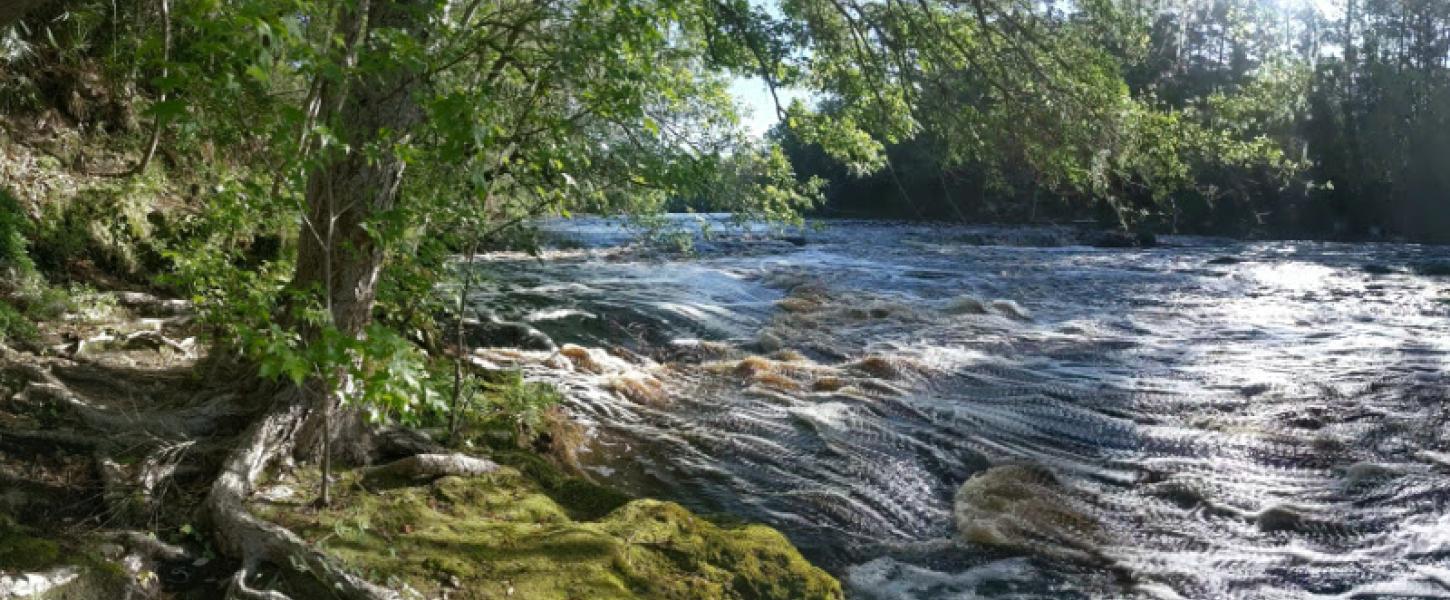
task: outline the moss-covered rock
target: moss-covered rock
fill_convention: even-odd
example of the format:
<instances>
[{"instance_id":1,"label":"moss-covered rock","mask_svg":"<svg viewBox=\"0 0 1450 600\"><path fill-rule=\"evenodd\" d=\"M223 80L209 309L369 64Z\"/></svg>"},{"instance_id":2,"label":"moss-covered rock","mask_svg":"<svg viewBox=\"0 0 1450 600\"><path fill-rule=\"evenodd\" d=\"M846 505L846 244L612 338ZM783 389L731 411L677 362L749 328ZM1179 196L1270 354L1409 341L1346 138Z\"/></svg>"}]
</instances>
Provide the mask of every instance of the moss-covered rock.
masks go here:
<instances>
[{"instance_id":1,"label":"moss-covered rock","mask_svg":"<svg viewBox=\"0 0 1450 600\"><path fill-rule=\"evenodd\" d=\"M0 513L0 598L25 597L41 600L106 600L128 596L128 591L142 589L122 567L106 560L91 546L94 542L83 539L46 537L45 533L33 530Z\"/></svg>"},{"instance_id":2,"label":"moss-covered rock","mask_svg":"<svg viewBox=\"0 0 1450 600\"><path fill-rule=\"evenodd\" d=\"M541 483L513 467L473 478L446 477L427 485L365 490L345 483L334 508L319 512L301 508L301 502L258 504L255 509L320 544L345 566L376 581L398 587L411 587L431 598L450 586L467 590L468 597L538 599L829 599L842 597L840 584L805 560L784 536L767 526L719 526L673 503L636 499L595 520L581 519L601 506L577 498L573 508L562 505ZM586 495L589 484L569 485L555 480L551 485L554 496Z\"/></svg>"},{"instance_id":3,"label":"moss-covered rock","mask_svg":"<svg viewBox=\"0 0 1450 600\"><path fill-rule=\"evenodd\" d=\"M57 565L62 557L59 544L54 540L38 537L28 529L18 525L4 516L0 514L0 572L34 571L49 568Z\"/></svg>"}]
</instances>

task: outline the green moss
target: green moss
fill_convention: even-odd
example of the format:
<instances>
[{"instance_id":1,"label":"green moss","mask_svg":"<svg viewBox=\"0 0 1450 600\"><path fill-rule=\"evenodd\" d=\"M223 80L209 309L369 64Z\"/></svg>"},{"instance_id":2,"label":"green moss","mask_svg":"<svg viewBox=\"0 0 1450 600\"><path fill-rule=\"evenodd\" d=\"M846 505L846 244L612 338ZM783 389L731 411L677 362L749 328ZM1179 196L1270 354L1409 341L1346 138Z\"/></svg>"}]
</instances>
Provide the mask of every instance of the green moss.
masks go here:
<instances>
[{"instance_id":1,"label":"green moss","mask_svg":"<svg viewBox=\"0 0 1450 600\"><path fill-rule=\"evenodd\" d=\"M496 452L492 457L496 462L513 467L538 484L541 490L568 512L572 518L582 520L594 520L599 519L629 502L633 498L614 489L594 484L576 477L568 476L546 459L536 454L522 451Z\"/></svg>"},{"instance_id":2,"label":"green moss","mask_svg":"<svg viewBox=\"0 0 1450 600\"><path fill-rule=\"evenodd\" d=\"M128 596L132 581L131 576L120 564L104 559L96 544L105 542L101 539L68 536L44 537L50 534L17 523L7 516L0 514L0 574L38 573L61 567L75 568L78 576L64 585L51 589L40 595L37 599L118 598Z\"/></svg>"},{"instance_id":3,"label":"green moss","mask_svg":"<svg viewBox=\"0 0 1450 600\"><path fill-rule=\"evenodd\" d=\"M35 537L34 533L0 515L0 571L34 571L56 566L61 559L61 550L59 544L53 540Z\"/></svg>"},{"instance_id":4,"label":"green moss","mask_svg":"<svg viewBox=\"0 0 1450 600\"><path fill-rule=\"evenodd\" d=\"M319 512L283 505L258 505L256 510L296 530L356 572L391 585L406 584L432 597L456 582L470 598L589 599L788 599L841 598L841 588L833 578L807 562L781 534L765 526L720 527L673 503L644 500L628 501L595 521L576 516L618 501L591 501L584 497L603 489L561 477L547 487L518 469L505 467L492 474L471 478L445 477L428 485L367 490L345 483L334 508ZM512 456L523 468L554 477L536 463ZM570 499L577 506L569 508L554 497ZM344 483L356 476L345 474Z\"/></svg>"},{"instance_id":5,"label":"green moss","mask_svg":"<svg viewBox=\"0 0 1450 600\"><path fill-rule=\"evenodd\" d=\"M163 268L159 245L166 240L158 240L157 222L164 224L164 214L161 208L163 189L161 181L154 178L142 178L84 188L70 198L43 204L41 217L35 227L32 256L44 270L63 273L71 262L84 259L109 272L119 275L135 275Z\"/></svg>"}]
</instances>

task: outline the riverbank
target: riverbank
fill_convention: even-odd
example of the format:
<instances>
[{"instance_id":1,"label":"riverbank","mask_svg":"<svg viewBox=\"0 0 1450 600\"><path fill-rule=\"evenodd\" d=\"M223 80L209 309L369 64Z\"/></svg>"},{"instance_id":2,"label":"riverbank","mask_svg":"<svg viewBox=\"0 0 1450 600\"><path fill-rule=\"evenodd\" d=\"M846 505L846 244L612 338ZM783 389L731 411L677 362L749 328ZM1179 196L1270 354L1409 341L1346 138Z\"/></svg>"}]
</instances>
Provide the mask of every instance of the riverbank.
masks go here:
<instances>
[{"instance_id":1,"label":"riverbank","mask_svg":"<svg viewBox=\"0 0 1450 600\"><path fill-rule=\"evenodd\" d=\"M336 476L334 504L320 511L310 504L320 476L314 467L285 467L272 474L249 501L248 510L296 533L308 548L358 576L411 597L441 597L453 592L477 598L840 598L840 586L831 576L809 564L777 531L760 525L717 525L675 504L639 499L566 474L546 457L519 450L479 452L497 466L476 476L369 479L366 468L344 470ZM0 522L0 598L108 599L135 592L147 597L210 598L226 592L235 564L211 551L210 532L198 509L218 449L229 442L225 430L179 442L168 452L122 455L130 446L109 447L84 438L85 422L114 418L160 434L139 422L188 411L178 398L195 392L210 397L217 388L196 382L198 355L175 354L172 346L104 345L93 336L78 355L47 357L6 350L1 364L7 401L0 412L0 476L7 486ZM277 564L258 574L297 598L317 597L308 580ZM113 319L101 327L117 332L126 322Z\"/></svg>"},{"instance_id":2,"label":"riverbank","mask_svg":"<svg viewBox=\"0 0 1450 600\"><path fill-rule=\"evenodd\" d=\"M298 598L320 597L314 581L283 563L245 565L221 549L207 499L233 451L270 404L276 388L209 344L217 331L190 300L167 298L166 270L185 233L196 185L155 172L139 179L118 179L75 167L95 160L58 157L112 155L101 140L85 140L75 132L52 133L63 146L23 143L7 132L0 139L0 173L8 174L0 231L0 269L11 275L0 288L0 530L0 598L213 598L250 587L283 590ZM312 506L320 476L314 467L287 462L266 471L244 511L265 517L281 542L308 556L309 570L320 564L387 597L561 598L840 598L837 580L804 560L786 538L768 526L713 522L672 503L639 499L568 473L567 449L554 450L567 424L496 427L480 422L478 432L442 443L408 433L415 450L462 452L490 468L471 475L437 473L378 485L365 464L342 468L333 478L334 502L326 509ZM475 405L498 406L539 393L510 373L474 371L488 381ZM568 419L555 409L546 418Z\"/></svg>"}]
</instances>

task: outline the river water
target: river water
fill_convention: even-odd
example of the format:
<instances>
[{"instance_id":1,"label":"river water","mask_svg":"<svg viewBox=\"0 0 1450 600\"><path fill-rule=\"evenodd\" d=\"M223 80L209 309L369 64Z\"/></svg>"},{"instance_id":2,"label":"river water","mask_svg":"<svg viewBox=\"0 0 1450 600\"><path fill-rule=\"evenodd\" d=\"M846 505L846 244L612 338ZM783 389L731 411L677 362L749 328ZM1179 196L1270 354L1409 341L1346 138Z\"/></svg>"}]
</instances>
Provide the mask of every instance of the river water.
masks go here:
<instances>
[{"instance_id":1,"label":"river water","mask_svg":"<svg viewBox=\"0 0 1450 600\"><path fill-rule=\"evenodd\" d=\"M529 322L565 346L563 353L481 350L485 358L563 387L572 413L590 427L591 443L579 459L596 476L639 493L778 527L814 561L840 577L853 599L1179 597L1189 598L1450 597L1450 278L1416 274L1426 264L1450 264L1450 248L1396 244L1249 242L1170 236L1154 249L1102 249L1076 245L1072 231L834 221L784 240L751 232L697 239L693 254L670 253L631 245L628 228L603 219L545 223L562 247L538 255L489 254L479 267L490 279L472 302L505 318Z\"/></svg>"}]
</instances>

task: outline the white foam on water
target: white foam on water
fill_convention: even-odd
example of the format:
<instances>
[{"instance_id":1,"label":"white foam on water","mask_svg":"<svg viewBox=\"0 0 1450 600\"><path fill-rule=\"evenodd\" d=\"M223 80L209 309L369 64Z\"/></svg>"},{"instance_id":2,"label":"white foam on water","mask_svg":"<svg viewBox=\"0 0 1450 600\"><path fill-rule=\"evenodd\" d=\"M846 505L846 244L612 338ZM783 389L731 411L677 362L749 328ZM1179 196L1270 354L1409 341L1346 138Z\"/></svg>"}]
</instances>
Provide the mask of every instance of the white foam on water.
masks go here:
<instances>
[{"instance_id":1,"label":"white foam on water","mask_svg":"<svg viewBox=\"0 0 1450 600\"><path fill-rule=\"evenodd\" d=\"M588 311L569 308L555 309L540 310L528 313L524 316L524 320L528 322L534 322L558 320L576 316L580 316L592 319L597 317L597 315Z\"/></svg>"},{"instance_id":2,"label":"white foam on water","mask_svg":"<svg viewBox=\"0 0 1450 600\"><path fill-rule=\"evenodd\" d=\"M798 406L791 407L787 410L793 415L820 427L824 427L836 430L846 430L846 422L852 415L854 411L853 406L840 402L823 402L818 404Z\"/></svg>"},{"instance_id":3,"label":"white foam on water","mask_svg":"<svg viewBox=\"0 0 1450 600\"><path fill-rule=\"evenodd\" d=\"M1004 593L999 589L994 589L988 596L980 589L989 584L999 588L1037 582L1042 575L1024 558L1014 558L992 562L960 572L945 573L898 561L889 557L881 557L863 564L851 567L847 570L844 584L854 596L866 600L974 600L984 598L1012 598L1041 597L1036 594L1021 594Z\"/></svg>"},{"instance_id":4,"label":"white foam on water","mask_svg":"<svg viewBox=\"0 0 1450 600\"><path fill-rule=\"evenodd\" d=\"M1414 518L1408 521L1401 531L1403 547L1406 555L1411 556L1429 556L1450 553L1450 514L1441 514L1437 516L1423 516Z\"/></svg>"},{"instance_id":5,"label":"white foam on water","mask_svg":"<svg viewBox=\"0 0 1450 600\"><path fill-rule=\"evenodd\" d=\"M1139 252L982 246L954 241L955 227L863 223L813 237L807 248L673 258L620 251L568 251L500 266L500 279L515 285L480 292L501 313L512 305L553 317L539 326L585 347L564 355L487 352L488 360L561 385L573 414L620 436L615 476L650 486L637 492L702 504L780 527L812 559L842 578L861 600L1072 597L1303 598L1315 595L1450 597L1448 582L1450 437L1442 423L1450 350L1442 280L1409 275L1366 279L1364 261L1399 266L1446 250L1404 246L1221 241ZM1063 488L1038 501L1045 507L1066 503L1107 532L1094 548L1144 583L1124 585L1104 569L1053 557L1066 540L1038 534L1020 550L1033 558L1001 561L978 545L948 559L896 547L952 535L953 490L989 464L1025 460L1051 467ZM796 351L810 360L788 378L748 377L721 357L776 349ZM609 390L610 377L638 371L658 377L672 401L666 405L633 402ZM643 340L571 326L573 310L655 334ZM994 297L1030 302L1034 322L1012 319L1015 306L987 304ZM1241 258L1240 264L1201 268L1216 255ZM799 285L797 307L777 305L783 293ZM631 345L674 339L672 351ZM813 385L831 374L849 386ZM668 361L656 366L633 353Z\"/></svg>"},{"instance_id":6,"label":"white foam on water","mask_svg":"<svg viewBox=\"0 0 1450 600\"><path fill-rule=\"evenodd\" d=\"M1358 585L1345 593L1318 597L1338 598L1349 600L1373 598L1411 598L1419 600L1440 599L1450 599L1450 569L1438 567L1416 565L1411 573L1403 574L1389 580Z\"/></svg>"}]
</instances>

